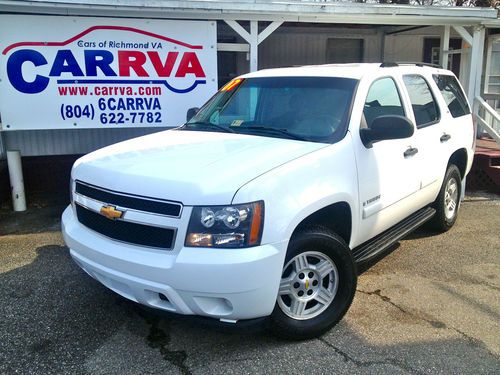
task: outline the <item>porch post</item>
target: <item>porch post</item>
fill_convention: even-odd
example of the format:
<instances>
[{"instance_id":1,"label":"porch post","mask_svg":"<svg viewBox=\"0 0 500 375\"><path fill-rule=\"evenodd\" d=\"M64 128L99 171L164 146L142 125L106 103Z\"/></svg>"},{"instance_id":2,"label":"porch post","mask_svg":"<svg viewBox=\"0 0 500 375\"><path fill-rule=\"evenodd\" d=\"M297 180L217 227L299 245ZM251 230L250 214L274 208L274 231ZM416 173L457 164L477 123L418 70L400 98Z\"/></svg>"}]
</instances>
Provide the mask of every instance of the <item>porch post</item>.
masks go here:
<instances>
[{"instance_id":1,"label":"porch post","mask_svg":"<svg viewBox=\"0 0 500 375\"><path fill-rule=\"evenodd\" d=\"M481 83L483 64L484 45L485 39L485 30L483 26L474 27L471 49L470 67L468 85L468 97L470 104L474 103L474 98L481 95Z\"/></svg>"},{"instance_id":2,"label":"porch post","mask_svg":"<svg viewBox=\"0 0 500 375\"><path fill-rule=\"evenodd\" d=\"M443 26L443 31L441 36L440 47L440 64L442 68L447 69L448 69L448 57L450 33L450 25L447 25Z\"/></svg>"},{"instance_id":3,"label":"porch post","mask_svg":"<svg viewBox=\"0 0 500 375\"><path fill-rule=\"evenodd\" d=\"M250 72L253 72L258 70L258 43L259 45L258 36L258 21L250 21L250 38L249 42L250 46Z\"/></svg>"},{"instance_id":4,"label":"porch post","mask_svg":"<svg viewBox=\"0 0 500 375\"><path fill-rule=\"evenodd\" d=\"M478 48L477 54L478 56L478 63L476 71L475 88L475 96L481 96L481 87L482 79L484 54L485 34L485 26L478 26L474 31L474 41Z\"/></svg>"}]
</instances>

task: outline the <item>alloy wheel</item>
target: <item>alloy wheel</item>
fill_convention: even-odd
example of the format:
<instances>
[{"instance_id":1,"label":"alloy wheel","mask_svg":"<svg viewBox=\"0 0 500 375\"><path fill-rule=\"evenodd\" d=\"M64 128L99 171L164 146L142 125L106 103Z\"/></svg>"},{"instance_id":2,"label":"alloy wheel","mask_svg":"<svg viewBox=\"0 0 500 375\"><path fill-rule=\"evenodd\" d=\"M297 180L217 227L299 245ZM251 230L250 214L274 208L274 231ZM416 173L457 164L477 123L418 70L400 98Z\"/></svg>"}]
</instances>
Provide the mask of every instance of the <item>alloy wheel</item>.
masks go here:
<instances>
[{"instance_id":1,"label":"alloy wheel","mask_svg":"<svg viewBox=\"0 0 500 375\"><path fill-rule=\"evenodd\" d=\"M458 184L455 178L451 177L448 181L445 188L444 197L444 204L445 216L447 220L451 220L455 216L459 200L458 193L459 189L458 188Z\"/></svg>"},{"instance_id":2,"label":"alloy wheel","mask_svg":"<svg viewBox=\"0 0 500 375\"><path fill-rule=\"evenodd\" d=\"M278 296L278 304L282 311L288 316L294 319L301 320L306 320L316 317L328 308L334 299L337 292L339 280L338 271L334 262L327 256L321 252L311 251L306 251L294 257L285 265L282 276Z\"/></svg>"}]
</instances>

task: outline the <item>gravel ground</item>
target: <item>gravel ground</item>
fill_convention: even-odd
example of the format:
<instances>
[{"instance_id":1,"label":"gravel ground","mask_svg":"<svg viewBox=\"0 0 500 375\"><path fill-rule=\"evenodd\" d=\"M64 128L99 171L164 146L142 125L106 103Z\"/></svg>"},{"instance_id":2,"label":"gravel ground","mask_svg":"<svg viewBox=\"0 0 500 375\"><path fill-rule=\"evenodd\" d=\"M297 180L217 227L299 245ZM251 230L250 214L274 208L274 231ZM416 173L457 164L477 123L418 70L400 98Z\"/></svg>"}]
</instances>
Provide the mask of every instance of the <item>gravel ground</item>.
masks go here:
<instances>
[{"instance_id":1,"label":"gravel ground","mask_svg":"<svg viewBox=\"0 0 500 375\"><path fill-rule=\"evenodd\" d=\"M500 374L500 198L493 195L476 194L466 198L456 225L451 231L437 236L420 230L394 247L394 251L361 275L355 300L344 320L321 338L302 342L280 341L263 330L230 330L212 327L199 320L160 315L123 299L89 277L72 262L58 230L58 218L63 207L33 208L22 214L0 212L0 373L44 374L48 373L137 374L167 373L176 374L264 373L275 374L329 373L344 374Z\"/></svg>"}]
</instances>

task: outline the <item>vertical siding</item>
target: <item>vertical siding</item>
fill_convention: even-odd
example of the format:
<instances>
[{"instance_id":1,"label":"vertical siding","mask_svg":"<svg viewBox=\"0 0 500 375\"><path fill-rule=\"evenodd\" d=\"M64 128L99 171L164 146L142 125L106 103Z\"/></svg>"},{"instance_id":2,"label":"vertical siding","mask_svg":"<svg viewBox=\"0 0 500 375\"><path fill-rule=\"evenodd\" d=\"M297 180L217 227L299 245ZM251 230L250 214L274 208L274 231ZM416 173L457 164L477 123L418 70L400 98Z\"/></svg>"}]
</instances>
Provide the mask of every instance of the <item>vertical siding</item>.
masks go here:
<instances>
[{"instance_id":1,"label":"vertical siding","mask_svg":"<svg viewBox=\"0 0 500 375\"><path fill-rule=\"evenodd\" d=\"M285 27L280 28L268 37L259 47L259 69L293 66L298 65L323 64L327 62L326 57L327 41L331 38L358 38L364 40L364 62L373 62L380 61L381 38L380 34L373 30L367 29L337 28L331 27L317 28L295 27Z\"/></svg>"},{"instance_id":2,"label":"vertical siding","mask_svg":"<svg viewBox=\"0 0 500 375\"><path fill-rule=\"evenodd\" d=\"M22 156L56 155L73 154L84 154L105 146L131 138L160 131L165 129L153 128L123 128L121 129L70 129L48 130L12 131L3 133L4 146L6 150L20 150Z\"/></svg>"},{"instance_id":3,"label":"vertical siding","mask_svg":"<svg viewBox=\"0 0 500 375\"><path fill-rule=\"evenodd\" d=\"M391 35L386 37L385 42L384 61L408 61L415 62L422 61L423 57L423 37L419 35Z\"/></svg>"},{"instance_id":4,"label":"vertical siding","mask_svg":"<svg viewBox=\"0 0 500 375\"><path fill-rule=\"evenodd\" d=\"M444 27L438 26L433 26L431 27L424 27L413 30L406 31L396 34L387 35L385 39L385 46L384 57L385 61L410 61L415 62L422 61L424 52L423 50L424 44L424 39L428 37L435 38L440 38ZM452 28L450 37L455 38L460 37Z\"/></svg>"},{"instance_id":5,"label":"vertical siding","mask_svg":"<svg viewBox=\"0 0 500 375\"><path fill-rule=\"evenodd\" d=\"M3 136L3 132L0 131L0 161L2 160L6 157L5 150L6 152L4 145Z\"/></svg>"}]
</instances>

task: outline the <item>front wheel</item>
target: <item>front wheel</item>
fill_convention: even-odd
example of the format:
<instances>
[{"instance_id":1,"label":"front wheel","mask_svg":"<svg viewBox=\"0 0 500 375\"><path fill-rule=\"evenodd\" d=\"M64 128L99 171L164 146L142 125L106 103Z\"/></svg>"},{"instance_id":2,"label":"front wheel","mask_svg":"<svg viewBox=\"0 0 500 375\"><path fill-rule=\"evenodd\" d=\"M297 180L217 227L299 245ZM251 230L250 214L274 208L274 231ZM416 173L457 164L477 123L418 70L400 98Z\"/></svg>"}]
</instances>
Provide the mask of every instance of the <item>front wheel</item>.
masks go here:
<instances>
[{"instance_id":1,"label":"front wheel","mask_svg":"<svg viewBox=\"0 0 500 375\"><path fill-rule=\"evenodd\" d=\"M331 328L344 316L352 301L355 293L357 280L356 268L349 249L342 239L334 233L324 228L309 228L295 235L290 242L283 270L276 304L271 316L272 330L276 335L289 339L306 339L319 336Z\"/></svg>"},{"instance_id":2,"label":"front wheel","mask_svg":"<svg viewBox=\"0 0 500 375\"><path fill-rule=\"evenodd\" d=\"M461 177L459 169L454 165L452 164L448 166L441 189L437 198L433 205L436 210L436 213L431 222L432 228L440 232L444 232L450 229L454 224L457 218L460 204L461 192Z\"/></svg>"}]
</instances>

